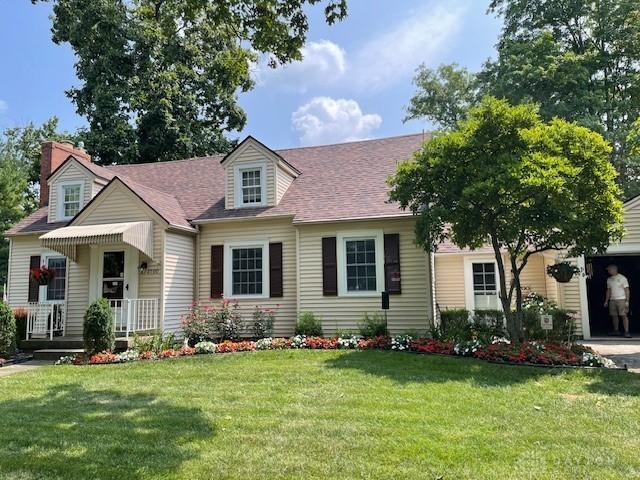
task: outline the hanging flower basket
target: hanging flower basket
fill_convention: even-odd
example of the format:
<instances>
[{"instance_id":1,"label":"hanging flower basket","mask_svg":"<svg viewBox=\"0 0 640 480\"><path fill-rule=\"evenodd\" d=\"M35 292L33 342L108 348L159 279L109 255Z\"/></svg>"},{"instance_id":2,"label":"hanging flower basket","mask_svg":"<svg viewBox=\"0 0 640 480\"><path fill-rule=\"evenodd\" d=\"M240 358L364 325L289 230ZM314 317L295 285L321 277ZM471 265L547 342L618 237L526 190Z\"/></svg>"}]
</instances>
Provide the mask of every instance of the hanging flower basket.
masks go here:
<instances>
[{"instance_id":1,"label":"hanging flower basket","mask_svg":"<svg viewBox=\"0 0 640 480\"><path fill-rule=\"evenodd\" d=\"M557 282L562 283L569 283L575 274L580 273L580 269L570 263L565 261L547 267L547 274L553 277Z\"/></svg>"},{"instance_id":2,"label":"hanging flower basket","mask_svg":"<svg viewBox=\"0 0 640 480\"><path fill-rule=\"evenodd\" d=\"M55 271L45 266L40 267L31 269L31 277L37 284L41 286L45 286L49 284L53 280L55 276Z\"/></svg>"}]
</instances>

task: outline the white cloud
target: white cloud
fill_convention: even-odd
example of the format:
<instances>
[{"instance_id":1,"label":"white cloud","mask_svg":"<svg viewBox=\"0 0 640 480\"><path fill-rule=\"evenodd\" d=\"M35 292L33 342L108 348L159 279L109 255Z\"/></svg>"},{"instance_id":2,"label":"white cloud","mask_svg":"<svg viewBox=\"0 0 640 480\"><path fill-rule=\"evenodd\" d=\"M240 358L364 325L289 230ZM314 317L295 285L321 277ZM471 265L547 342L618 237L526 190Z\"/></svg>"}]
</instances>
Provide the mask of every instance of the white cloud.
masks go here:
<instances>
[{"instance_id":1,"label":"white cloud","mask_svg":"<svg viewBox=\"0 0 640 480\"><path fill-rule=\"evenodd\" d=\"M1 99L0 100L0 113L3 113L7 111L8 109L8 103L5 101Z\"/></svg>"},{"instance_id":2,"label":"white cloud","mask_svg":"<svg viewBox=\"0 0 640 480\"><path fill-rule=\"evenodd\" d=\"M344 50L336 44L327 40L322 40L318 42L309 42L302 50L303 60L284 65L275 69L269 67L265 59L254 67L253 76L254 80L260 85L270 84L296 91L304 92L311 88L325 85L334 82L346 72L346 55Z\"/></svg>"},{"instance_id":3,"label":"white cloud","mask_svg":"<svg viewBox=\"0 0 640 480\"><path fill-rule=\"evenodd\" d=\"M364 114L356 101L351 99L335 99L328 97L316 97L300 107L292 114L292 126L300 134L300 141L302 145L314 145L330 143L336 143L370 138L371 133L380 126L382 119L379 114Z\"/></svg>"},{"instance_id":4,"label":"white cloud","mask_svg":"<svg viewBox=\"0 0 640 480\"><path fill-rule=\"evenodd\" d=\"M411 13L408 17L377 37L367 42L356 52L353 62L353 69L350 76L359 89L378 89L387 87L406 77L410 77L419 63L428 63L446 46L446 42L457 32L461 25L464 9L456 2L443 2L438 6L430 5L423 9Z\"/></svg>"}]
</instances>

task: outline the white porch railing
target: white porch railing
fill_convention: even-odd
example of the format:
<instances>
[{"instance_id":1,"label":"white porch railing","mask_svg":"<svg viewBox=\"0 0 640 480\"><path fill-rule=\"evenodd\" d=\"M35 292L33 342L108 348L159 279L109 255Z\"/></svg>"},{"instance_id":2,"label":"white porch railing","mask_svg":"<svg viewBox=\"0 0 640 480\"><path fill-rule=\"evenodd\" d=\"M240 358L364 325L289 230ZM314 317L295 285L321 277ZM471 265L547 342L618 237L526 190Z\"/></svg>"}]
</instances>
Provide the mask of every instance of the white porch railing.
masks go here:
<instances>
[{"instance_id":1,"label":"white porch railing","mask_svg":"<svg viewBox=\"0 0 640 480\"><path fill-rule=\"evenodd\" d=\"M114 326L116 333L124 333L126 337L135 332L142 331L149 331L158 329L159 323L159 299L155 298L141 298L139 299L109 300L109 302L114 314Z\"/></svg>"},{"instance_id":2,"label":"white porch railing","mask_svg":"<svg viewBox=\"0 0 640 480\"><path fill-rule=\"evenodd\" d=\"M48 338L52 340L54 336L62 336L65 334L66 314L66 305L64 301L51 301L53 302L33 303L29 303L26 308L27 310L27 325L26 340L34 338Z\"/></svg>"}]
</instances>

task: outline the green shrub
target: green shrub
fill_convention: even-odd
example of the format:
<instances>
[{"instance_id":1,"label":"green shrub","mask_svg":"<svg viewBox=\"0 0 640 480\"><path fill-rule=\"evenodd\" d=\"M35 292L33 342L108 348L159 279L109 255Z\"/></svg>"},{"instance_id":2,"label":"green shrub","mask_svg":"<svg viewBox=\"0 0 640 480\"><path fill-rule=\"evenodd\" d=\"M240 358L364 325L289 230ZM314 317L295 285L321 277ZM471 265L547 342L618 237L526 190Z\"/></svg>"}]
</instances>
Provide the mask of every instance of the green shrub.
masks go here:
<instances>
[{"instance_id":1,"label":"green shrub","mask_svg":"<svg viewBox=\"0 0 640 480\"><path fill-rule=\"evenodd\" d=\"M273 326L275 318L273 309L265 308L261 308L260 306L256 306L253 313L253 323L252 327L254 338L259 339L269 337L271 336L273 330Z\"/></svg>"},{"instance_id":2,"label":"green shrub","mask_svg":"<svg viewBox=\"0 0 640 480\"><path fill-rule=\"evenodd\" d=\"M241 316L239 312L239 303L227 300L223 300L218 308L213 309L212 317L217 336L221 341L230 340L234 341L239 339L244 328Z\"/></svg>"},{"instance_id":3,"label":"green shrub","mask_svg":"<svg viewBox=\"0 0 640 480\"><path fill-rule=\"evenodd\" d=\"M469 311L465 309L445 309L440 312L440 324L439 328L435 329L435 337L439 339L457 342L469 341L473 339L473 325L469 318Z\"/></svg>"},{"instance_id":4,"label":"green shrub","mask_svg":"<svg viewBox=\"0 0 640 480\"><path fill-rule=\"evenodd\" d=\"M22 341L26 339L27 329L28 311L23 308L15 308L13 312L16 323L16 345L19 349Z\"/></svg>"},{"instance_id":5,"label":"green shrub","mask_svg":"<svg viewBox=\"0 0 640 480\"><path fill-rule=\"evenodd\" d=\"M176 345L175 337L173 333L164 333L159 331L150 335L142 337L134 333L133 342L133 349L139 352L152 352L156 354L160 353L160 352L174 348Z\"/></svg>"},{"instance_id":6,"label":"green shrub","mask_svg":"<svg viewBox=\"0 0 640 480\"><path fill-rule=\"evenodd\" d=\"M115 339L113 317L113 312L107 299L100 299L90 305L84 317L83 334L85 350L90 354L106 351L111 351L114 349Z\"/></svg>"},{"instance_id":7,"label":"green shrub","mask_svg":"<svg viewBox=\"0 0 640 480\"><path fill-rule=\"evenodd\" d=\"M321 320L314 315L313 312L308 311L302 312L298 319L295 330L295 335L316 336L322 336L323 334L322 325Z\"/></svg>"},{"instance_id":8,"label":"green shrub","mask_svg":"<svg viewBox=\"0 0 640 480\"><path fill-rule=\"evenodd\" d=\"M372 338L378 336L388 336L387 322L384 316L378 313L371 316L367 313L365 313L359 325L359 331L362 336L366 338Z\"/></svg>"},{"instance_id":9,"label":"green shrub","mask_svg":"<svg viewBox=\"0 0 640 480\"><path fill-rule=\"evenodd\" d=\"M4 302L0 301L0 356L10 356L15 352L16 344L16 324L12 309Z\"/></svg>"},{"instance_id":10,"label":"green shrub","mask_svg":"<svg viewBox=\"0 0 640 480\"><path fill-rule=\"evenodd\" d=\"M574 312L558 308L548 309L546 313L552 315L553 330L544 330L541 326L541 314L538 310L531 309L523 311L523 324L525 335L528 340L550 340L572 344L575 339L575 327Z\"/></svg>"}]
</instances>

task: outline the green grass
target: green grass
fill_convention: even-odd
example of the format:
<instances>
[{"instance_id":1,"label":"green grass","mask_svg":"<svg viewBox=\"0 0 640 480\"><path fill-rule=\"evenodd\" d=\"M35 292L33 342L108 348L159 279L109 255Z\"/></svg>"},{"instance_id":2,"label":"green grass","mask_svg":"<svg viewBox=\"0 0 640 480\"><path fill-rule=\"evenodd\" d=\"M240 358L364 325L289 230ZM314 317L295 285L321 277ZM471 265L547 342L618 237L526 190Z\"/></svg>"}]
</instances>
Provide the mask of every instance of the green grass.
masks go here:
<instances>
[{"instance_id":1,"label":"green grass","mask_svg":"<svg viewBox=\"0 0 640 480\"><path fill-rule=\"evenodd\" d=\"M0 478L4 480L27 479L76 479L343 478L408 478L481 479L640 478L640 376L620 371L552 370L494 365L472 360L374 351L273 351L187 358L109 366L53 366L0 379Z\"/></svg>"}]
</instances>

